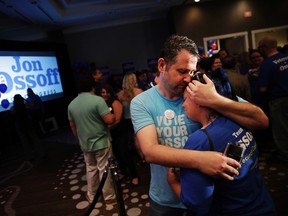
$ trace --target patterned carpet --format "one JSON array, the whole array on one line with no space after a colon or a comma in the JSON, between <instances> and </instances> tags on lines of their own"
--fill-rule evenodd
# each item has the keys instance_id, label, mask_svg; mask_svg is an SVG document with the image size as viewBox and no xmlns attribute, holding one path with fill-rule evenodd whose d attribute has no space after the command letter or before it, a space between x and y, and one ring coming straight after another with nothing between
<instances>
[{"instance_id":1,"label":"patterned carpet","mask_svg":"<svg viewBox=\"0 0 288 216\"><path fill-rule=\"evenodd\" d=\"M70 160L65 160L58 172L56 176L57 180L53 182L54 186L54 190L61 194L63 199L70 198L76 201L75 205L75 209L82 211L83 210L87 210L89 204L85 197L85 193L87 190L85 170L85 165L83 161L83 155L80 153L76 153ZM128 197L124 202L127 215L146 215L147 209L149 206L148 192L147 187L149 182L143 180L142 176L141 186L135 187L131 187L129 180L120 182L122 193L128 195ZM117 215L118 211L117 205L114 206L110 205L105 205L100 197L100 201L96 203L94 210L91 213L91 215ZM147 173L147 168L138 166L138 170Z\"/></svg>"},{"instance_id":2,"label":"patterned carpet","mask_svg":"<svg viewBox=\"0 0 288 216\"><path fill-rule=\"evenodd\" d=\"M17 215L25 216L39 215L44 216L85 215L90 205L85 197L87 189L85 171L85 165L82 153L80 150L73 137L70 133L56 133L47 138L43 139L41 144L45 146L47 154L45 158L36 159L33 161L24 161L23 157L21 152L13 152L13 154L1 158L0 173L0 216L7 216ZM132 186L129 180L122 179L120 183L122 189L122 193L129 197L124 202L127 215L135 216L140 215L147 215L149 204L148 190L150 177L149 166L137 164L137 169L140 176L140 181L138 186ZM106 205L99 199L90 215L118 215L118 205Z\"/></svg>"},{"instance_id":3,"label":"patterned carpet","mask_svg":"<svg viewBox=\"0 0 288 216\"><path fill-rule=\"evenodd\" d=\"M69 131L65 130L50 135L42 140L42 144L45 148L47 154L45 158L37 159L33 161L24 161L21 152L16 150L20 146L11 146L10 151L2 153L0 160L0 215L3 216L47 216L76 216L85 215L90 205L84 196L87 190L85 172L85 166L83 160L83 156L73 137ZM268 153L262 153L259 159L260 163L260 170L275 202L276 207L278 212L278 216L284 216L288 215L287 201L288 191L288 170L287 165L272 163L267 163ZM148 215L149 201L148 195L149 181L150 179L149 166L137 164L137 168L140 176L140 185L133 188L127 180L120 181L123 194L127 194L128 198L124 202L127 216ZM106 205L100 200L96 205L90 215L107 215L115 216L119 215L117 206Z\"/></svg>"}]
</instances>

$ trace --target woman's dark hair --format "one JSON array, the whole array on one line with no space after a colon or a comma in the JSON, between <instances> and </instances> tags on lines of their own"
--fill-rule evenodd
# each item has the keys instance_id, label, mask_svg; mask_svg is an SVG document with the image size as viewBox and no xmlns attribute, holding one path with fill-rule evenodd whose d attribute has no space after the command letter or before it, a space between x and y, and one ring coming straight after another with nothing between
<instances>
[{"instance_id":1,"label":"woman's dark hair","mask_svg":"<svg viewBox=\"0 0 288 216\"><path fill-rule=\"evenodd\" d=\"M207 73L206 75L211 79L215 86L216 91L221 95L235 101L239 101L238 100L237 96L229 80L228 79L227 73L221 68L217 68L213 73ZM211 119L216 117L220 114L218 112L212 109L211 108L209 114L208 118Z\"/></svg>"},{"instance_id":2,"label":"woman's dark hair","mask_svg":"<svg viewBox=\"0 0 288 216\"><path fill-rule=\"evenodd\" d=\"M249 51L249 58L251 59L252 54L257 53L261 54L259 55L262 56L261 52L257 49L252 49L250 50Z\"/></svg>"},{"instance_id":3,"label":"woman's dark hair","mask_svg":"<svg viewBox=\"0 0 288 216\"><path fill-rule=\"evenodd\" d=\"M207 66L206 68L207 58L200 58L197 63L197 66L201 68L206 71L206 70Z\"/></svg>"},{"instance_id":4,"label":"woman's dark hair","mask_svg":"<svg viewBox=\"0 0 288 216\"><path fill-rule=\"evenodd\" d=\"M231 56L227 56L222 59L222 64L223 68L228 69L234 69L236 65L237 62L235 57Z\"/></svg>"},{"instance_id":5,"label":"woman's dark hair","mask_svg":"<svg viewBox=\"0 0 288 216\"><path fill-rule=\"evenodd\" d=\"M114 100L118 98L117 97L114 90L112 86L108 84L106 84L101 88L104 89L105 89L107 93L111 94L110 95L110 97L106 102L109 108L110 107L111 107Z\"/></svg>"},{"instance_id":6,"label":"woman's dark hair","mask_svg":"<svg viewBox=\"0 0 288 216\"><path fill-rule=\"evenodd\" d=\"M219 68L212 73L209 73L208 76L213 82L215 86L217 92L223 96L224 96L231 99L236 101L238 100L235 92L228 78L226 71L223 70L225 69Z\"/></svg>"},{"instance_id":7,"label":"woman's dark hair","mask_svg":"<svg viewBox=\"0 0 288 216\"><path fill-rule=\"evenodd\" d=\"M223 51L226 52L227 56L231 55L230 54L228 50L224 48L221 48L218 52L217 54L221 54L219 53Z\"/></svg>"},{"instance_id":8,"label":"woman's dark hair","mask_svg":"<svg viewBox=\"0 0 288 216\"><path fill-rule=\"evenodd\" d=\"M220 58L218 54L215 54L210 57L206 59L206 71L212 71L212 67L216 58L217 58L221 59Z\"/></svg>"}]
</instances>

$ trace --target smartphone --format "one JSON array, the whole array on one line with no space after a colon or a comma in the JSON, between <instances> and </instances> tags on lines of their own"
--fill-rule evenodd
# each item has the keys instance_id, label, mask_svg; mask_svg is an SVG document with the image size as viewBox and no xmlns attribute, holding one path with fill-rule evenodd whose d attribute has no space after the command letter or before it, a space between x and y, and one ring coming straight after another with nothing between
<instances>
[{"instance_id":1,"label":"smartphone","mask_svg":"<svg viewBox=\"0 0 288 216\"><path fill-rule=\"evenodd\" d=\"M225 149L224 154L226 156L234 159L239 162L240 162L244 154L245 150L246 149L242 147L236 142L237 143L228 142Z\"/></svg>"},{"instance_id":2,"label":"smartphone","mask_svg":"<svg viewBox=\"0 0 288 216\"><path fill-rule=\"evenodd\" d=\"M190 80L191 83L192 80L196 80L204 84L206 84L206 83L203 77L204 74L202 72L198 71L197 71L195 72L194 72Z\"/></svg>"}]
</instances>

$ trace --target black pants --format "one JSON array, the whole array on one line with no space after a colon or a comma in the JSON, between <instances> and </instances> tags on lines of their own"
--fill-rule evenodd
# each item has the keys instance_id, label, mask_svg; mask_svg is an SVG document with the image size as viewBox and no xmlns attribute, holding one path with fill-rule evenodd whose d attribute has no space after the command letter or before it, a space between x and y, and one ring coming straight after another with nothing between
<instances>
[{"instance_id":1,"label":"black pants","mask_svg":"<svg viewBox=\"0 0 288 216\"><path fill-rule=\"evenodd\" d=\"M150 203L149 216L171 216L169 215L178 216L195 216L195 213L191 211L184 209L178 208L174 208L166 206L159 205L159 204L155 202L151 199L150 198Z\"/></svg>"}]
</instances>

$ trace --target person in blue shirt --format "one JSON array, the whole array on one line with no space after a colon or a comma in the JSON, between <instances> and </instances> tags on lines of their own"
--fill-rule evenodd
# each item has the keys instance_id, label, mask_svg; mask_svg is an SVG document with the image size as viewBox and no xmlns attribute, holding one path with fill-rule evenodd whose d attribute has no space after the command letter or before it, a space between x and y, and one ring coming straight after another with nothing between
<instances>
[{"instance_id":1,"label":"person in blue shirt","mask_svg":"<svg viewBox=\"0 0 288 216\"><path fill-rule=\"evenodd\" d=\"M168 170L167 179L172 189L184 204L197 215L217 215L221 216L228 215L276 215L274 205L263 179L258 169L258 154L257 145L252 133L244 127L240 125L210 108L196 104L188 95L188 91L184 91L184 101L182 105L188 118L201 123L202 128L194 132L188 139L184 147L186 149L204 151L211 151L224 152L227 143L233 143L244 149L244 154L240 160L241 166L239 170L239 175L235 177L234 181L228 181L224 179L216 179L204 174L197 170L193 169L181 168L179 173L172 169ZM219 82L214 82L217 90L225 95L230 95ZM206 82L211 82L212 76L211 80L205 79Z\"/></svg>"},{"instance_id":2,"label":"person in blue shirt","mask_svg":"<svg viewBox=\"0 0 288 216\"><path fill-rule=\"evenodd\" d=\"M259 45L258 49L266 58L262 63L259 69L258 85L258 89L260 93L268 97L268 103L271 123L271 127L273 135L276 151L272 156L270 162L284 163L287 167L288 163L288 96L288 57L286 54L278 52L277 47L277 40L273 37L268 35L263 38L259 41Z\"/></svg>"}]
</instances>

